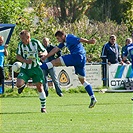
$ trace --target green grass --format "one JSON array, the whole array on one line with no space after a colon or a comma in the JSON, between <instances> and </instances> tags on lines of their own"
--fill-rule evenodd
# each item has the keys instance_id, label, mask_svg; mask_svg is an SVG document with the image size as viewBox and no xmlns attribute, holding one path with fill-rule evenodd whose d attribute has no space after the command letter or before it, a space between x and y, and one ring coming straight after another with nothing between
<instances>
[{"instance_id":1,"label":"green grass","mask_svg":"<svg viewBox=\"0 0 133 133\"><path fill-rule=\"evenodd\" d=\"M87 93L64 93L64 97L58 97L55 93L51 91L49 96L47 99L47 114L40 113L40 103L37 95L33 96L26 95L9 97L0 97L0 133L133 133L133 102L130 100L133 95L132 93L95 93L97 98L98 102L94 108L90 109L88 107L90 100Z\"/></svg>"}]
</instances>

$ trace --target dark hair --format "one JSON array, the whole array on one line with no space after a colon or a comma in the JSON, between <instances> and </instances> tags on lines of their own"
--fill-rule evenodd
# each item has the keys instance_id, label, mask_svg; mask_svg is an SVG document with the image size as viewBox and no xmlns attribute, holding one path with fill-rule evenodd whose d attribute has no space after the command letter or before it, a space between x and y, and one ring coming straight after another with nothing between
<instances>
[{"instance_id":1,"label":"dark hair","mask_svg":"<svg viewBox=\"0 0 133 133\"><path fill-rule=\"evenodd\" d=\"M55 34L55 38L57 36L61 37L66 34L62 31L57 31Z\"/></svg>"}]
</instances>

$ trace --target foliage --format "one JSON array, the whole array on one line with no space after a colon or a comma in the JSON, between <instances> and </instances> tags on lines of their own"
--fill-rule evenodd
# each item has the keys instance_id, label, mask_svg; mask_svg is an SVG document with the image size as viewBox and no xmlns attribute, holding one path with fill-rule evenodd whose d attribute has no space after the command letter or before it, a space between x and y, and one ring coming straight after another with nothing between
<instances>
[{"instance_id":1,"label":"foliage","mask_svg":"<svg viewBox=\"0 0 133 133\"><path fill-rule=\"evenodd\" d=\"M32 38L36 38L42 42L42 40L44 36L50 38L51 42L52 43L56 45L59 44L54 36L54 35L57 30L63 30L67 33L71 33L76 35L79 37L88 38L86 39L95 38L97 39L97 44L93 45L84 44L87 54L88 62L99 62L101 61L100 57L102 46L108 41L109 37L111 34L115 34L117 37L117 42L121 47L126 44L125 43L125 38L130 37L130 33L126 24L126 23L117 24L117 23L108 19L104 22L88 20L88 19L89 18L82 14L82 18L81 16L80 19L76 20L72 23L67 21L67 20L63 22L60 24L58 20L52 15L51 14L50 10L47 6L51 7L52 4L51 1L45 1L41 0L37 1L37 0L32 3L30 3L31 8L25 8L29 5L28 0L26 1L22 0L24 1L15 0L14 4L13 1L9 0L5 0L5 4L3 1L0 1L0 21L4 23L15 23L16 25L15 29L11 38L10 44L8 48L9 56L5 58L5 65L8 64L13 64L16 60L16 51L19 40L19 34L21 30L25 29L30 31L31 35ZM64 54L69 53L68 49L63 49L62 52ZM9 78L9 75L7 71L6 73L6 77ZM131 21L127 19L128 21L129 26L131 22ZM70 3L69 2L66 6L70 5ZM70 1L74 4L76 2ZM7 6L8 8L6 13L6 10ZM49 5L48 2L51 3ZM82 1L77 1L80 2ZM88 1L83 1L86 2ZM10 66L9 69L10 71Z\"/></svg>"},{"instance_id":2,"label":"foliage","mask_svg":"<svg viewBox=\"0 0 133 133\"><path fill-rule=\"evenodd\" d=\"M18 15L19 15L21 14L24 7L28 6L28 4L26 4L30 1L29 0L25 1L26 0L1 0L0 3L0 23L15 23L16 21L17 18L18 20Z\"/></svg>"},{"instance_id":3,"label":"foliage","mask_svg":"<svg viewBox=\"0 0 133 133\"><path fill-rule=\"evenodd\" d=\"M133 30L133 1L132 0L128 0L125 2L125 6L127 10L125 10L124 14L123 12L124 17L123 20L126 24L130 32L132 32Z\"/></svg>"},{"instance_id":4,"label":"foliage","mask_svg":"<svg viewBox=\"0 0 133 133\"><path fill-rule=\"evenodd\" d=\"M115 21L120 24L124 19L124 22L129 21L131 22L132 21L132 24L131 23L129 24L130 26L133 25L133 21L132 20L133 16L133 1L131 0L125 0L127 1L123 0L96 0L91 6L88 10L88 12L86 12L86 15L90 18L88 19L93 19L99 21L105 22L108 18L109 19L113 21Z\"/></svg>"}]
</instances>

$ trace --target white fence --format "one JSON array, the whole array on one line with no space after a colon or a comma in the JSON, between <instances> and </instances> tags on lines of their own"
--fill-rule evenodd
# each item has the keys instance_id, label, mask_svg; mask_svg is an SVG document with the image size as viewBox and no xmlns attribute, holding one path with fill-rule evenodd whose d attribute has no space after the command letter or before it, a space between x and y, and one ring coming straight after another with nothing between
<instances>
[{"instance_id":1,"label":"white fence","mask_svg":"<svg viewBox=\"0 0 133 133\"><path fill-rule=\"evenodd\" d=\"M68 67L62 66L60 67L55 67L56 74L58 78L60 85L63 88L69 88L73 87L82 86L82 85L79 81L77 75L75 75L74 67ZM97 63L98 64L86 64L85 71L86 69L86 78L89 83L94 87L98 87L102 86L102 80L101 69L101 65ZM16 83L16 78L14 78L14 73L12 70L12 75L11 80L5 81L5 83L10 82L12 84L12 88L14 88L14 84ZM13 65L7 65L4 67L10 67ZM30 82L32 82L32 80L27 81ZM50 82L51 82L51 80L47 81Z\"/></svg>"}]
</instances>

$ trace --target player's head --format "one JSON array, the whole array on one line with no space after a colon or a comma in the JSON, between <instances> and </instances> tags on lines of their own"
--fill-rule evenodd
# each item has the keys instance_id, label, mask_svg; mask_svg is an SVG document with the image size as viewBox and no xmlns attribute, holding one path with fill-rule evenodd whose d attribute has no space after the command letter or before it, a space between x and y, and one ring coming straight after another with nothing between
<instances>
[{"instance_id":1,"label":"player's head","mask_svg":"<svg viewBox=\"0 0 133 133\"><path fill-rule=\"evenodd\" d=\"M55 34L56 39L57 37L58 42L64 43L65 42L66 34L62 31L57 31Z\"/></svg>"},{"instance_id":2,"label":"player's head","mask_svg":"<svg viewBox=\"0 0 133 133\"><path fill-rule=\"evenodd\" d=\"M4 37L2 36L0 36L0 44L1 46L4 42Z\"/></svg>"},{"instance_id":3,"label":"player's head","mask_svg":"<svg viewBox=\"0 0 133 133\"><path fill-rule=\"evenodd\" d=\"M46 48L48 46L50 42L49 38L44 37L43 40L43 44Z\"/></svg>"},{"instance_id":4,"label":"player's head","mask_svg":"<svg viewBox=\"0 0 133 133\"><path fill-rule=\"evenodd\" d=\"M20 38L24 45L25 43L25 45L28 44L29 44L30 40L30 33L26 30L22 30L19 35L20 35Z\"/></svg>"},{"instance_id":5,"label":"player's head","mask_svg":"<svg viewBox=\"0 0 133 133\"><path fill-rule=\"evenodd\" d=\"M109 39L109 41L112 45L115 44L116 40L116 36L115 35L111 35Z\"/></svg>"},{"instance_id":6,"label":"player's head","mask_svg":"<svg viewBox=\"0 0 133 133\"><path fill-rule=\"evenodd\" d=\"M132 42L132 38L127 38L126 41L126 45L133 43Z\"/></svg>"}]
</instances>

